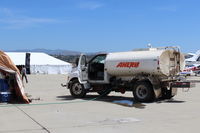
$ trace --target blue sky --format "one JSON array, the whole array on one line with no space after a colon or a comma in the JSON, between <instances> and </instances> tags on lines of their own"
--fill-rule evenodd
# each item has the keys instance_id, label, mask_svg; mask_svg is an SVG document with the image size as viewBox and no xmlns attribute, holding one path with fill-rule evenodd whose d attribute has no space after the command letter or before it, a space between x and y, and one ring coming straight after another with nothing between
<instances>
[{"instance_id":1,"label":"blue sky","mask_svg":"<svg viewBox=\"0 0 200 133\"><path fill-rule=\"evenodd\" d=\"M163 46L176 45L180 46L183 52L194 52L199 49L200 41L200 0L0 0L0 49L4 50L27 49L41 48L52 49L62 49L85 52L90 52L105 51L109 52L118 51L127 51L136 48L145 48L149 42L155 47Z\"/></svg>"}]
</instances>

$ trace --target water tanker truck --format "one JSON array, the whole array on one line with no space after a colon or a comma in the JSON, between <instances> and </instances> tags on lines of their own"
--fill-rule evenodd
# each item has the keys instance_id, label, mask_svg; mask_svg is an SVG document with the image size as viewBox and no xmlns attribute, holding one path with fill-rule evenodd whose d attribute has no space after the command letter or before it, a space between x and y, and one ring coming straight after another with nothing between
<instances>
[{"instance_id":1,"label":"water tanker truck","mask_svg":"<svg viewBox=\"0 0 200 133\"><path fill-rule=\"evenodd\" d=\"M142 102L146 102L153 101L159 98L169 99L176 95L177 91L177 88L190 88L190 82L185 82L181 81L177 74L183 70L185 66L185 61L184 57L182 53L180 53L179 48L175 47L166 47L164 48L150 48L145 50L139 51L120 52L104 54L99 54L95 56L88 62L85 55L81 55L77 64L77 68L70 73L67 78L67 83L65 86L69 89L72 96L76 98L82 98L88 93L92 92L96 92L100 95L108 95L112 91L124 93L127 91L132 91L135 100Z\"/></svg>"}]
</instances>

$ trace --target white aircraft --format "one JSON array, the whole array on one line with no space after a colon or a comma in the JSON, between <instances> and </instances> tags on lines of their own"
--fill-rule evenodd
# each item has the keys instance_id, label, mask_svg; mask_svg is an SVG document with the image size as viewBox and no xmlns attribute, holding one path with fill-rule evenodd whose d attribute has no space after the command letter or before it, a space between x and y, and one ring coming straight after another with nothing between
<instances>
[{"instance_id":1,"label":"white aircraft","mask_svg":"<svg viewBox=\"0 0 200 133\"><path fill-rule=\"evenodd\" d=\"M190 58L186 58L185 60L186 62L186 66L189 65L200 64L200 50L198 50L195 54L189 53L188 53L187 57L191 57Z\"/></svg>"},{"instance_id":2,"label":"white aircraft","mask_svg":"<svg viewBox=\"0 0 200 133\"><path fill-rule=\"evenodd\" d=\"M196 74L194 75L199 74L200 74L200 50L198 50L195 54L193 53L189 53L184 57L186 58L185 61L186 64L185 69L183 72L180 73L183 75L191 75Z\"/></svg>"}]
</instances>

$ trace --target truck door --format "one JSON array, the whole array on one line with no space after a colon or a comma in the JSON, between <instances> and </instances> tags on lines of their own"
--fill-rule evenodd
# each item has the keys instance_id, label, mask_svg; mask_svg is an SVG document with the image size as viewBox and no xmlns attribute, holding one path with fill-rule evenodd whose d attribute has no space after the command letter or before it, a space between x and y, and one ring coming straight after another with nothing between
<instances>
[{"instance_id":1,"label":"truck door","mask_svg":"<svg viewBox=\"0 0 200 133\"><path fill-rule=\"evenodd\" d=\"M80 83L86 83L86 82L88 79L88 73L87 64L87 60L85 55L81 55L79 59L78 65L79 79Z\"/></svg>"},{"instance_id":2,"label":"truck door","mask_svg":"<svg viewBox=\"0 0 200 133\"><path fill-rule=\"evenodd\" d=\"M102 81L103 83L105 74L104 69L104 64L106 56L106 54L101 54L97 55L90 60L88 67L88 77L90 81Z\"/></svg>"}]
</instances>

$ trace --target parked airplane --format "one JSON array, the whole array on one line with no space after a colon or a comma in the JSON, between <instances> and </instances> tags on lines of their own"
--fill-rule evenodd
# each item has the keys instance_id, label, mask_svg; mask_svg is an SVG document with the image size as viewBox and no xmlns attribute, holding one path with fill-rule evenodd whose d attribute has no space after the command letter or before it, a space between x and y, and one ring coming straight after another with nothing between
<instances>
[{"instance_id":1,"label":"parked airplane","mask_svg":"<svg viewBox=\"0 0 200 133\"><path fill-rule=\"evenodd\" d=\"M188 58L184 61L186 61L186 67L187 65L200 64L200 50L199 50L194 54L189 53L191 54L187 54L191 57L189 58Z\"/></svg>"},{"instance_id":2,"label":"parked airplane","mask_svg":"<svg viewBox=\"0 0 200 133\"><path fill-rule=\"evenodd\" d=\"M181 72L181 74L186 75L191 75L196 74L194 75L200 74L200 50L198 50L195 54L191 53L189 53L184 57L186 58L185 61L186 65L184 70L185 71Z\"/></svg>"},{"instance_id":3,"label":"parked airplane","mask_svg":"<svg viewBox=\"0 0 200 133\"><path fill-rule=\"evenodd\" d=\"M187 65L183 71L179 73L181 74L179 75L186 75L187 76L200 74L200 64L195 64L191 65Z\"/></svg>"}]
</instances>

